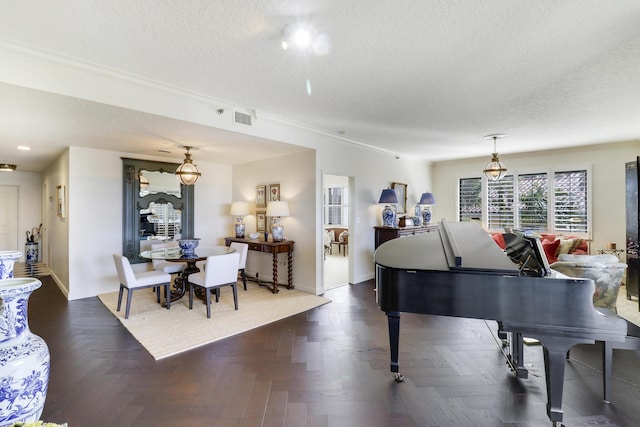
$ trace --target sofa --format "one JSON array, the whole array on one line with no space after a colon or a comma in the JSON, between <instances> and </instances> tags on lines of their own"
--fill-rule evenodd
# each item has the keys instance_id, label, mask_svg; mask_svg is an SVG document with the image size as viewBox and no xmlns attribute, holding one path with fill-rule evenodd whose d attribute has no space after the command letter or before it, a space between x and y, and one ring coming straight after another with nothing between
<instances>
[{"instance_id":1,"label":"sofa","mask_svg":"<svg viewBox=\"0 0 640 427\"><path fill-rule=\"evenodd\" d=\"M542 246L549 264L555 263L558 259L559 255L563 254L580 255L585 255L589 254L589 250L588 241L578 236L567 235L546 233L541 233L537 236L540 238ZM503 249L506 247L502 232L491 232L492 239Z\"/></svg>"}]
</instances>

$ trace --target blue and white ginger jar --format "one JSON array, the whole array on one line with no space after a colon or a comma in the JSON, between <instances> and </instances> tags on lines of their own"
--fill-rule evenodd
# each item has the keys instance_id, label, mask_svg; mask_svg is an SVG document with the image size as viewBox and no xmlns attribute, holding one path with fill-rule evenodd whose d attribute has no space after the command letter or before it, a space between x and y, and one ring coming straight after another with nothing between
<instances>
[{"instance_id":1,"label":"blue and white ginger jar","mask_svg":"<svg viewBox=\"0 0 640 427\"><path fill-rule=\"evenodd\" d=\"M14 266L15 261L22 256L22 253L18 251L0 251L0 280L6 279L13 278L13 274Z\"/></svg>"},{"instance_id":2,"label":"blue and white ginger jar","mask_svg":"<svg viewBox=\"0 0 640 427\"><path fill-rule=\"evenodd\" d=\"M18 422L29 423L38 421L43 410L47 392L50 367L50 359L49 350L43 339L30 331L28 324L28 301L30 294L41 286L40 280L33 278L14 278L0 281L0 426L9 426Z\"/></svg>"}]
</instances>

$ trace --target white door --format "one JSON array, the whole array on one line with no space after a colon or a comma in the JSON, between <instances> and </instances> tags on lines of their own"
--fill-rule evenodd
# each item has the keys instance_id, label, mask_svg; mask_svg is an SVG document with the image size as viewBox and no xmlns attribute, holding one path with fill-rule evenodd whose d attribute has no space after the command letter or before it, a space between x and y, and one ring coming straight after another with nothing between
<instances>
[{"instance_id":1,"label":"white door","mask_svg":"<svg viewBox=\"0 0 640 427\"><path fill-rule=\"evenodd\" d=\"M17 231L18 225L18 190L17 186L0 186L0 250L18 250L18 235Z\"/></svg>"}]
</instances>

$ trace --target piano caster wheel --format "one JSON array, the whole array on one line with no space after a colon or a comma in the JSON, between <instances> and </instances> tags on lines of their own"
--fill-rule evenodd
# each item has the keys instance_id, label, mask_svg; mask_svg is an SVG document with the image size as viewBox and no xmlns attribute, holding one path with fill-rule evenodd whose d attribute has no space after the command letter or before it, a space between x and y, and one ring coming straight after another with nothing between
<instances>
[{"instance_id":1,"label":"piano caster wheel","mask_svg":"<svg viewBox=\"0 0 640 427\"><path fill-rule=\"evenodd\" d=\"M395 382L403 382L404 380L404 376L402 374L398 373L396 373L394 377Z\"/></svg>"}]
</instances>

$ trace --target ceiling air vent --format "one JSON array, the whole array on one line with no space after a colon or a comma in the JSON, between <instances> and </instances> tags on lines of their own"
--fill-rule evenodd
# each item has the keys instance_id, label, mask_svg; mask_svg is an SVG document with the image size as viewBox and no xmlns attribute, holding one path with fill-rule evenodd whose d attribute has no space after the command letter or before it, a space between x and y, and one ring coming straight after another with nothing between
<instances>
[{"instance_id":1,"label":"ceiling air vent","mask_svg":"<svg viewBox=\"0 0 640 427\"><path fill-rule=\"evenodd\" d=\"M246 125L251 126L251 121L252 117L251 115L235 111L234 114L234 122L237 123Z\"/></svg>"}]
</instances>

